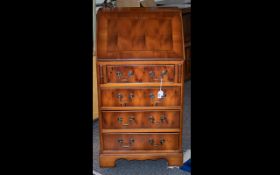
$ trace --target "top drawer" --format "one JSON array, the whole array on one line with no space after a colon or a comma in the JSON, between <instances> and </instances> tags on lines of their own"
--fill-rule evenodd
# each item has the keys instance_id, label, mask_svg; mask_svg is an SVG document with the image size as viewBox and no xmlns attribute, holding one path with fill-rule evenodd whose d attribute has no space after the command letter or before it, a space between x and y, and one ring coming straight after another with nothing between
<instances>
[{"instance_id":1,"label":"top drawer","mask_svg":"<svg viewBox=\"0 0 280 175\"><path fill-rule=\"evenodd\" d=\"M135 83L139 84L144 83L148 83L152 84L154 83L159 84L162 77L162 82L167 84L180 83L183 81L182 77L184 70L184 61L115 61L113 62L97 61L97 65L98 81L99 84L109 84L111 83L116 85L117 83L121 84L124 83L128 85L130 83Z\"/></svg>"},{"instance_id":2,"label":"top drawer","mask_svg":"<svg viewBox=\"0 0 280 175\"><path fill-rule=\"evenodd\" d=\"M105 75L101 79L102 84L103 83L141 83L156 82L160 82L162 77L162 81L165 82L175 83L177 78L175 72L175 65L106 65L105 67L104 65L102 72L100 73Z\"/></svg>"},{"instance_id":3,"label":"top drawer","mask_svg":"<svg viewBox=\"0 0 280 175\"><path fill-rule=\"evenodd\" d=\"M156 8L102 8L98 10L97 17L97 59L100 60L184 60L183 47L183 38L181 10L177 8Z\"/></svg>"}]
</instances>

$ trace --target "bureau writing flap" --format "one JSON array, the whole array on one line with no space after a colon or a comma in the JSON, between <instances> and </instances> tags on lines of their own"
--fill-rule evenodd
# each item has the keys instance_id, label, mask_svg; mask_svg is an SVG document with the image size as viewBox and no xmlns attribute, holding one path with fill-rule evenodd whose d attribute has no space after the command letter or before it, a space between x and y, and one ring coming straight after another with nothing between
<instances>
[{"instance_id":1,"label":"bureau writing flap","mask_svg":"<svg viewBox=\"0 0 280 175\"><path fill-rule=\"evenodd\" d=\"M182 23L181 10L176 8L156 8L103 8L98 11L97 16L97 59L104 60L116 59L123 60L147 60L151 59L156 60L180 60L184 59L183 40L183 34Z\"/></svg>"}]
</instances>

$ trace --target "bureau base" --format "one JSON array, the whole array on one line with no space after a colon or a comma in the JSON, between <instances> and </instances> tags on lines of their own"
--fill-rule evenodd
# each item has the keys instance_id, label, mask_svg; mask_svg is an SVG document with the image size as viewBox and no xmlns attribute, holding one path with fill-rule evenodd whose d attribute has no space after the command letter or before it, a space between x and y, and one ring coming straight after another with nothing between
<instances>
[{"instance_id":1,"label":"bureau base","mask_svg":"<svg viewBox=\"0 0 280 175\"><path fill-rule=\"evenodd\" d=\"M163 159L167 160L168 164L168 166L181 166L183 163L183 154L181 153L156 153L152 154L138 153L136 154L100 154L99 157L99 163L101 168L104 168L115 167L116 160L120 159L133 160L152 160Z\"/></svg>"}]
</instances>

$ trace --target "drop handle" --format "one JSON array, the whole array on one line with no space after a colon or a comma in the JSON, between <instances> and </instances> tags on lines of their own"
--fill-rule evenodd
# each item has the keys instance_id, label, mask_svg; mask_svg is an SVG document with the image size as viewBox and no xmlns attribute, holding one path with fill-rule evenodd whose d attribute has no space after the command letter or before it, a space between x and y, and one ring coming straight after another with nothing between
<instances>
[{"instance_id":1,"label":"drop handle","mask_svg":"<svg viewBox=\"0 0 280 175\"><path fill-rule=\"evenodd\" d=\"M118 71L116 71L117 80L118 78L119 80L120 81L125 82L129 81L128 78L129 77L133 75L133 72L129 71L128 73L128 77L124 77L122 72Z\"/></svg>"},{"instance_id":2,"label":"drop handle","mask_svg":"<svg viewBox=\"0 0 280 175\"><path fill-rule=\"evenodd\" d=\"M149 76L152 78L156 77L155 76L155 72L153 71L149 71Z\"/></svg>"},{"instance_id":3,"label":"drop handle","mask_svg":"<svg viewBox=\"0 0 280 175\"><path fill-rule=\"evenodd\" d=\"M152 93L150 93L149 96L151 99L155 98L154 94Z\"/></svg>"},{"instance_id":4,"label":"drop handle","mask_svg":"<svg viewBox=\"0 0 280 175\"><path fill-rule=\"evenodd\" d=\"M155 118L153 116L149 116L149 119L150 123L155 124L160 124L160 122L155 122Z\"/></svg>"},{"instance_id":5,"label":"drop handle","mask_svg":"<svg viewBox=\"0 0 280 175\"><path fill-rule=\"evenodd\" d=\"M119 70L118 72L117 70L116 75L118 78L119 80L122 76L122 74Z\"/></svg>"},{"instance_id":6,"label":"drop handle","mask_svg":"<svg viewBox=\"0 0 280 175\"><path fill-rule=\"evenodd\" d=\"M124 120L123 119L122 117L118 117L117 121L118 119L118 123L119 121L120 123Z\"/></svg>"},{"instance_id":7,"label":"drop handle","mask_svg":"<svg viewBox=\"0 0 280 175\"><path fill-rule=\"evenodd\" d=\"M160 117L160 122L156 122L154 117L153 116L149 116L149 121L154 124L158 124L157 125L161 124L168 119L165 117L167 116L163 115Z\"/></svg>"},{"instance_id":8,"label":"drop handle","mask_svg":"<svg viewBox=\"0 0 280 175\"><path fill-rule=\"evenodd\" d=\"M124 96L120 93L119 92L116 96L116 99L117 97L119 102L122 106L127 104L125 103L127 102L122 101L123 97Z\"/></svg>"},{"instance_id":9,"label":"drop handle","mask_svg":"<svg viewBox=\"0 0 280 175\"><path fill-rule=\"evenodd\" d=\"M130 99L134 98L134 94L132 93L130 93L128 97L130 98L128 99Z\"/></svg>"},{"instance_id":10,"label":"drop handle","mask_svg":"<svg viewBox=\"0 0 280 175\"><path fill-rule=\"evenodd\" d=\"M128 145L123 145L124 142L123 139L118 139L117 141L120 145L120 146L124 148L128 148L132 146L131 145L135 142L134 138L130 138L129 141Z\"/></svg>"},{"instance_id":11,"label":"drop handle","mask_svg":"<svg viewBox=\"0 0 280 175\"><path fill-rule=\"evenodd\" d=\"M167 119L165 115L161 115L160 118L161 122L166 121L167 121Z\"/></svg>"},{"instance_id":12,"label":"drop handle","mask_svg":"<svg viewBox=\"0 0 280 175\"><path fill-rule=\"evenodd\" d=\"M130 122L133 121L135 122L135 120L134 116L130 116L129 119Z\"/></svg>"},{"instance_id":13,"label":"drop handle","mask_svg":"<svg viewBox=\"0 0 280 175\"><path fill-rule=\"evenodd\" d=\"M149 121L152 123L154 123L154 119L155 120L153 116L149 116Z\"/></svg>"},{"instance_id":14,"label":"drop handle","mask_svg":"<svg viewBox=\"0 0 280 175\"><path fill-rule=\"evenodd\" d=\"M128 73L128 77L133 76L134 75L133 71L129 71Z\"/></svg>"},{"instance_id":15,"label":"drop handle","mask_svg":"<svg viewBox=\"0 0 280 175\"><path fill-rule=\"evenodd\" d=\"M118 119L117 119L119 123L123 126L129 126L129 123L125 123L122 124L122 122L123 122L123 118L122 117L118 117ZM135 120L134 116L130 116L129 119L130 124L132 121L136 121Z\"/></svg>"},{"instance_id":16,"label":"drop handle","mask_svg":"<svg viewBox=\"0 0 280 175\"><path fill-rule=\"evenodd\" d=\"M161 73L161 77L162 77L167 74L167 70L163 70Z\"/></svg>"},{"instance_id":17,"label":"drop handle","mask_svg":"<svg viewBox=\"0 0 280 175\"><path fill-rule=\"evenodd\" d=\"M119 93L115 96L119 99L122 99L123 97L123 95Z\"/></svg>"},{"instance_id":18,"label":"drop handle","mask_svg":"<svg viewBox=\"0 0 280 175\"><path fill-rule=\"evenodd\" d=\"M154 139L149 139L148 141L150 145L157 147L158 146L162 146L165 142L165 140L164 139L160 139L160 140L159 144L155 144L154 141L155 143Z\"/></svg>"}]
</instances>

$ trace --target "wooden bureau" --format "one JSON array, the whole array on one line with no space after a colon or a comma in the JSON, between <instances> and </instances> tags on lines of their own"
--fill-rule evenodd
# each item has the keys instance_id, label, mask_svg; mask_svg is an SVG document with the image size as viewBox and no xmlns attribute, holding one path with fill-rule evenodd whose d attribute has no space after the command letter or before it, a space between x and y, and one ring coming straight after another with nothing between
<instances>
[{"instance_id":1,"label":"wooden bureau","mask_svg":"<svg viewBox=\"0 0 280 175\"><path fill-rule=\"evenodd\" d=\"M100 135L100 152L99 161L101 167L114 167L117 159L137 160L156 159L166 159L169 166L178 166L182 165L182 127L183 107L184 85L184 62L185 58L184 49L184 42L181 11L176 8L101 8L97 14L97 73ZM161 88L163 93L159 98L158 93Z\"/></svg>"}]
</instances>

